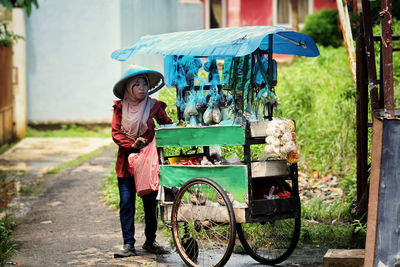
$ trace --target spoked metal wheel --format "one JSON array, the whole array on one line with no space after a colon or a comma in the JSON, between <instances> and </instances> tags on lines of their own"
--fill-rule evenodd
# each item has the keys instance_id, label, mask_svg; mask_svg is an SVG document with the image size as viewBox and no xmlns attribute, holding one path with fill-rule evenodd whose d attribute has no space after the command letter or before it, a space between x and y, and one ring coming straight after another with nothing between
<instances>
[{"instance_id":1,"label":"spoked metal wheel","mask_svg":"<svg viewBox=\"0 0 400 267\"><path fill-rule=\"evenodd\" d=\"M251 257L262 264L267 264L271 265L280 263L287 259L291 255L295 248L299 239L300 231L300 210L298 216L299 217L265 222L242 224L237 224L237 230L239 238L244 248Z\"/></svg>"},{"instance_id":2,"label":"spoked metal wheel","mask_svg":"<svg viewBox=\"0 0 400 267\"><path fill-rule=\"evenodd\" d=\"M223 266L229 259L233 250L236 233L236 225L234 213L232 205L225 191L215 182L207 178L194 178L183 185L177 195L173 204L171 218L173 239L178 252L185 263L189 266Z\"/></svg>"}]
</instances>

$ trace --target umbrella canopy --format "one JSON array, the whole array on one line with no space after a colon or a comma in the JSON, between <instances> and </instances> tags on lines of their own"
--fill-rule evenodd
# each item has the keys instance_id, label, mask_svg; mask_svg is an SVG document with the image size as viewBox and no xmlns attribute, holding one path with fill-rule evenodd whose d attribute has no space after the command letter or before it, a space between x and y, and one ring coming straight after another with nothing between
<instances>
[{"instance_id":1,"label":"umbrella canopy","mask_svg":"<svg viewBox=\"0 0 400 267\"><path fill-rule=\"evenodd\" d=\"M258 48L266 51L269 47L269 35L272 35L273 53L280 54L294 55L310 57L314 57L319 55L318 49L312 38L304 34L296 32L291 28L279 26L247 26L249 27L227 28L221 28L202 30L179 32L148 36L144 36L134 43L131 47L117 50L112 53L112 58L121 61L125 61L135 54L187 55L202 57L214 56L219 57L234 57L243 56L252 53Z\"/></svg>"}]
</instances>

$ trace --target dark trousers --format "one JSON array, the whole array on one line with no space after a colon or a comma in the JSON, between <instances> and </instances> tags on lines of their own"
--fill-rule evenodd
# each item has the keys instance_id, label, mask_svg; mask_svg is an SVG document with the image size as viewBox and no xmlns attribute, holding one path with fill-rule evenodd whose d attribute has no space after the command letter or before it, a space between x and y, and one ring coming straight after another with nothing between
<instances>
[{"instance_id":1,"label":"dark trousers","mask_svg":"<svg viewBox=\"0 0 400 267\"><path fill-rule=\"evenodd\" d=\"M121 225L124 244L135 245L135 240L134 236L135 232L134 220L135 214L135 210L136 190L135 186L134 177L125 177L123 178L118 178L118 183L120 199L120 219ZM142 197L145 219L145 231L146 243L152 243L156 240L157 220L158 216L157 203L156 197L158 192L154 192L150 194Z\"/></svg>"}]
</instances>

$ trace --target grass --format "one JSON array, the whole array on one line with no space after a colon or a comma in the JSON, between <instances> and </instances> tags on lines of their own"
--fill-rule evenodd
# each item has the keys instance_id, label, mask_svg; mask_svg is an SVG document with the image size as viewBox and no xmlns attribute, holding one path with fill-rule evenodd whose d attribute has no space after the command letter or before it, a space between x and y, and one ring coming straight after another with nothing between
<instances>
[{"instance_id":1,"label":"grass","mask_svg":"<svg viewBox=\"0 0 400 267\"><path fill-rule=\"evenodd\" d=\"M115 168L115 162L110 165L109 171L103 182L102 189L103 199L107 205L111 206L114 209L118 210L119 208L119 203L120 199L119 196L118 183ZM143 203L138 196L137 198L136 196L136 205L135 222L140 222L144 223L144 216ZM124 179L126 178L121 178Z\"/></svg>"},{"instance_id":2,"label":"grass","mask_svg":"<svg viewBox=\"0 0 400 267\"><path fill-rule=\"evenodd\" d=\"M354 227L351 223L351 219L349 215L349 205L342 205L340 198L328 206L322 199L313 198L308 204L302 204L302 220L300 240L300 244L317 244L329 248L361 248L362 244L355 244L352 240L354 233Z\"/></svg>"},{"instance_id":3,"label":"grass","mask_svg":"<svg viewBox=\"0 0 400 267\"><path fill-rule=\"evenodd\" d=\"M86 154L82 155L75 159L67 162L62 163L51 169L46 172L45 174L57 174L61 172L63 170L70 167L79 165L80 164L92 158L93 157L100 155L105 149L105 147L103 147L96 149L96 150Z\"/></svg>"},{"instance_id":4,"label":"grass","mask_svg":"<svg viewBox=\"0 0 400 267\"><path fill-rule=\"evenodd\" d=\"M323 223L331 223L340 220L346 222L350 222L349 211L349 206L345 206L341 204L341 199L337 199L337 200L328 206L322 199L314 198L310 202L306 204L302 204L302 218L310 220L314 220ZM338 217L340 213L340 218Z\"/></svg>"},{"instance_id":5,"label":"grass","mask_svg":"<svg viewBox=\"0 0 400 267\"><path fill-rule=\"evenodd\" d=\"M14 228L16 225L15 221L8 216L6 216L0 219L0 265L3 266L3 265L7 259L8 259L14 254L16 249L16 245L14 241L13 241L11 237L11 233Z\"/></svg>"},{"instance_id":6,"label":"grass","mask_svg":"<svg viewBox=\"0 0 400 267\"><path fill-rule=\"evenodd\" d=\"M73 124L63 124L45 128L39 127L31 126L27 128L27 137L87 137L101 137L106 138L111 136L111 131L110 127L100 126L101 125L89 126L85 126Z\"/></svg>"},{"instance_id":7,"label":"grass","mask_svg":"<svg viewBox=\"0 0 400 267\"><path fill-rule=\"evenodd\" d=\"M302 220L302 225L301 229L299 247L302 244L317 244L324 247L329 248L352 248L351 242L354 229L351 224L343 223L331 224L317 223L313 221Z\"/></svg>"},{"instance_id":8,"label":"grass","mask_svg":"<svg viewBox=\"0 0 400 267\"><path fill-rule=\"evenodd\" d=\"M15 142L7 143L9 144L4 144L0 146L0 155L2 154L13 147L13 146L18 143L14 141Z\"/></svg>"}]
</instances>

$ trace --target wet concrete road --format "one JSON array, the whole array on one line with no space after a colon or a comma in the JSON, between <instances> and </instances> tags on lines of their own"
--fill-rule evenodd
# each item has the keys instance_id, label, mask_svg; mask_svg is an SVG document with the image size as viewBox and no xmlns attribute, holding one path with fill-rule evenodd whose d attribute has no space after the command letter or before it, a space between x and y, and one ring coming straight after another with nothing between
<instances>
[{"instance_id":1,"label":"wet concrete road","mask_svg":"<svg viewBox=\"0 0 400 267\"><path fill-rule=\"evenodd\" d=\"M315 246L298 247L294 252L289 259L275 266L310 267L322 266L323 262L323 257L327 250L326 248L322 248L318 246L314 245ZM245 254L237 254L233 253L225 266L230 267L239 267L246 266L250 267L255 266L267 266L269 265L264 265L257 262L249 256ZM175 252L170 254L166 257L160 257L158 262L173 266L186 266L182 260L177 252Z\"/></svg>"}]
</instances>

